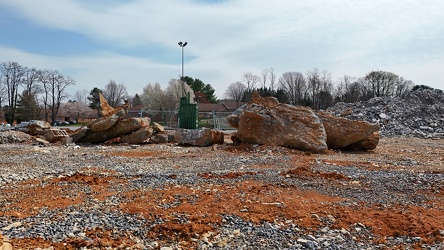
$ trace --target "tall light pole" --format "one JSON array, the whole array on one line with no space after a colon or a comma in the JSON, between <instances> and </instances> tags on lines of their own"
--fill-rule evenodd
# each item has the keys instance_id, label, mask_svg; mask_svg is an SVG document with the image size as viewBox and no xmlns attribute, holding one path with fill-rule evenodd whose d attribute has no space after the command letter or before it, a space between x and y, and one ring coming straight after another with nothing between
<instances>
[{"instance_id":1,"label":"tall light pole","mask_svg":"<svg viewBox=\"0 0 444 250\"><path fill-rule=\"evenodd\" d=\"M182 95L185 96L184 81L184 47L189 43L180 41L178 44L182 49L182 75L181 79L182 87Z\"/></svg>"}]
</instances>

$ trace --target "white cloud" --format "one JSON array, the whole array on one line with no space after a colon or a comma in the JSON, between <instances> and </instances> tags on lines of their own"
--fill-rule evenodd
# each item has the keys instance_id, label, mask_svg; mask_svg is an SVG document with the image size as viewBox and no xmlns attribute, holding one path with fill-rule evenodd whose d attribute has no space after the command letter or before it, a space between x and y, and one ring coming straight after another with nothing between
<instances>
[{"instance_id":1,"label":"white cloud","mask_svg":"<svg viewBox=\"0 0 444 250\"><path fill-rule=\"evenodd\" d=\"M287 71L306 71L315 68L332 72L334 77L338 78L343 75L362 76L372 70L390 70L403 77L436 87L443 83L437 70L442 65L444 37L444 2L439 0L413 1L388 1L384 0L364 1L338 0L329 1L321 0L305 1L283 0L278 1L258 0L229 0L214 4L205 4L201 1L185 0L173 0L151 1L144 0L103 2L72 0L46 0L38 1L16 0L0 0L0 6L7 6L22 18L46 28L70 31L88 36L91 40L121 49L144 50L148 47L158 49L159 57L171 58L160 63L152 56L130 56L113 51L99 51L89 55L82 55L65 58L50 57L7 47L0 48L0 56L27 66L34 65L40 68L51 68L70 73L80 86L90 89L92 84L106 84L110 79L127 84L131 93L141 92L144 84L158 82L166 86L169 79L176 77L180 74L180 50L177 41L186 41L190 44L185 49L186 60L185 74L212 84L220 98L229 84L239 80L243 72L250 71L258 75L265 68L273 67L278 75Z\"/></svg>"}]
</instances>

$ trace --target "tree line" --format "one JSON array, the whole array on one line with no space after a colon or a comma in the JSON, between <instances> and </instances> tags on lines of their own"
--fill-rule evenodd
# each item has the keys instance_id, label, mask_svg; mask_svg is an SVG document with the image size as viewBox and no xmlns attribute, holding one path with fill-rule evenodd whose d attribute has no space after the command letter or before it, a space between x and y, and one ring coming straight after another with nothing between
<instances>
[{"instance_id":1,"label":"tree line","mask_svg":"<svg viewBox=\"0 0 444 250\"><path fill-rule=\"evenodd\" d=\"M414 85L412 81L403 78L393 73L384 71L373 71L367 74L363 77L357 78L345 75L335 83L331 77L331 73L325 71L321 71L315 68L304 73L293 71L283 73L278 79L273 68L262 70L261 75L256 75L250 72L245 73L241 76L241 80L230 84L225 93L225 97L240 102L245 102L249 100L253 91L256 90L263 96L270 96L275 97L282 103L297 105L309 106L314 109L325 109L333 105L337 102L347 102L349 103L368 100L374 97L388 97L401 96L411 90Z\"/></svg>"},{"instance_id":2,"label":"tree line","mask_svg":"<svg viewBox=\"0 0 444 250\"><path fill-rule=\"evenodd\" d=\"M148 113L153 110L169 112L173 114L177 110L180 98L189 92L192 101L213 103L217 102L214 88L200 80L187 76L182 79L171 79L167 88L163 90L158 82L154 84L149 83L145 86L141 95L129 96L125 85L111 80L102 88L95 87L91 90L80 90L70 96L66 88L75 84L74 80L56 70L31 68L21 65L17 62L0 62L0 107L7 123L43 119L54 124L61 110L66 117L76 120L90 113L91 109L97 109L100 113L99 104L99 92L103 95L110 106L115 107L122 105L126 100L134 106L144 105L143 112Z\"/></svg>"},{"instance_id":3,"label":"tree line","mask_svg":"<svg viewBox=\"0 0 444 250\"><path fill-rule=\"evenodd\" d=\"M171 79L164 90L159 83L152 84L148 83L143 89L141 95L129 96L125 84L118 84L112 80L101 89L95 86L91 91L85 90L78 91L66 102L70 96L67 91L67 87L75 85L75 81L55 70L41 70L23 66L16 62L1 62L0 67L0 106L5 114L5 118L8 123L39 119L43 116L44 120L54 123L61 108L73 119L77 119L90 112L90 108L97 109L99 101L99 93L102 93L110 106L115 107L121 105L126 101L130 102L133 106L143 106L142 112L151 113L161 111L167 122L177 110L181 99L186 93L190 93L191 100L203 103L214 103L218 101L213 87L199 79L187 76L177 79ZM241 80L229 85L225 92L225 97L239 103L249 101L253 91L257 91L263 96L274 96L282 103L309 106L315 109L325 109L337 102L352 102L365 101L371 98L381 96L401 96L410 90L414 85L412 81L407 80L393 73L384 71L373 71L362 77L357 78L345 75L337 81L333 81L329 72L319 70L315 68L304 73L293 71L283 73L278 79L273 68L265 69L258 75L248 72L241 74Z\"/></svg>"},{"instance_id":4,"label":"tree line","mask_svg":"<svg viewBox=\"0 0 444 250\"><path fill-rule=\"evenodd\" d=\"M0 62L0 105L5 115L5 120L9 123L24 121L35 119L40 119L42 113L46 121L55 121L60 108L63 102L67 97L67 93L66 88L71 85L75 85L75 81L68 76L66 76L55 70L46 69L42 70L23 66L16 62Z\"/></svg>"}]
</instances>

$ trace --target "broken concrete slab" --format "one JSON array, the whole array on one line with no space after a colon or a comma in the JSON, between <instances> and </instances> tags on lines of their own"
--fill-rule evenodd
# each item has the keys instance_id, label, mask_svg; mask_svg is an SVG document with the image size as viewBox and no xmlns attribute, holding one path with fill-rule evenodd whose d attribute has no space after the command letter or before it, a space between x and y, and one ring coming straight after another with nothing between
<instances>
[{"instance_id":1,"label":"broken concrete slab","mask_svg":"<svg viewBox=\"0 0 444 250\"><path fill-rule=\"evenodd\" d=\"M68 133L64 130L56 129L48 129L50 130L46 130L45 137L46 140L50 142L54 142L62 139L65 138L69 137Z\"/></svg>"}]
</instances>

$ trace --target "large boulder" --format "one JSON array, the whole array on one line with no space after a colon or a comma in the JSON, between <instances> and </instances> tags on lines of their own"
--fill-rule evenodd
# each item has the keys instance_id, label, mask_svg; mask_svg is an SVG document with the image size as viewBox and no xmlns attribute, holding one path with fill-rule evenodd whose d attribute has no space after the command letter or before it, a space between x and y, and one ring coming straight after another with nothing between
<instances>
[{"instance_id":1,"label":"large boulder","mask_svg":"<svg viewBox=\"0 0 444 250\"><path fill-rule=\"evenodd\" d=\"M230 125L237 128L237 132L232 138L234 142L240 142L256 144L270 144L292 148L317 153L322 153L326 152L328 148L335 149L349 149L370 150L375 149L379 141L379 125L361 121L356 121L334 116L326 112L319 112L315 113L311 108L299 106L295 106L279 103L276 98L265 98L261 97L255 92L250 102L238 112L230 116L228 120Z\"/></svg>"},{"instance_id":2,"label":"large boulder","mask_svg":"<svg viewBox=\"0 0 444 250\"><path fill-rule=\"evenodd\" d=\"M44 130L49 129L51 128L51 124L48 122L41 120L35 120L31 122L26 126L27 131L25 132L31 135L36 135L43 132Z\"/></svg>"},{"instance_id":3,"label":"large boulder","mask_svg":"<svg viewBox=\"0 0 444 250\"><path fill-rule=\"evenodd\" d=\"M239 116L239 121L237 127L237 138L241 141L246 143L261 144L270 144L308 151L316 153L323 153L327 151L326 137L326 133L321 121L315 113L310 108L299 106L293 106L280 103L274 98L261 98L256 91L251 100Z\"/></svg>"},{"instance_id":4,"label":"large boulder","mask_svg":"<svg viewBox=\"0 0 444 250\"><path fill-rule=\"evenodd\" d=\"M380 128L378 124L374 124L364 121L353 121L345 118L339 117L334 116L329 113L320 111L321 112L317 112L318 117L321 119L327 135L327 144L328 148L335 149L339 149L344 148L350 145L361 141L369 137L375 132L379 131ZM372 138L370 141L375 142Z\"/></svg>"},{"instance_id":5,"label":"large boulder","mask_svg":"<svg viewBox=\"0 0 444 250\"><path fill-rule=\"evenodd\" d=\"M127 110L123 108L118 108L115 113L109 116L105 116L95 120L89 123L87 126L89 128L93 131L103 131L108 129L111 127L122 118L127 114Z\"/></svg>"},{"instance_id":6,"label":"large boulder","mask_svg":"<svg viewBox=\"0 0 444 250\"><path fill-rule=\"evenodd\" d=\"M157 133L150 137L150 139L149 142L153 144L158 144L167 143L169 142L169 138L168 134L164 133L166 134L161 133Z\"/></svg>"},{"instance_id":7,"label":"large boulder","mask_svg":"<svg viewBox=\"0 0 444 250\"><path fill-rule=\"evenodd\" d=\"M360 151L375 150L379 142L380 136L380 132L378 131L376 132L373 133L373 134L366 138L357 142L351 144L343 148L345 150Z\"/></svg>"},{"instance_id":8,"label":"large boulder","mask_svg":"<svg viewBox=\"0 0 444 250\"><path fill-rule=\"evenodd\" d=\"M180 144L186 144L190 145L203 147L212 145L217 144L223 144L224 140L224 136L223 132L210 129L204 128L200 130L184 129L179 129L175 131L174 137L174 141Z\"/></svg>"},{"instance_id":9,"label":"large boulder","mask_svg":"<svg viewBox=\"0 0 444 250\"><path fill-rule=\"evenodd\" d=\"M105 98L104 97L100 92L99 95L99 106L98 108L99 114L101 117L105 117L110 116L115 113L115 109L109 105Z\"/></svg>"},{"instance_id":10,"label":"large boulder","mask_svg":"<svg viewBox=\"0 0 444 250\"><path fill-rule=\"evenodd\" d=\"M132 132L132 133L121 137L121 142L131 144L140 144L150 139L150 138L153 134L153 128L149 127L144 127Z\"/></svg>"},{"instance_id":11,"label":"large boulder","mask_svg":"<svg viewBox=\"0 0 444 250\"><path fill-rule=\"evenodd\" d=\"M79 142L100 143L114 138L123 136L141 128L149 126L151 120L147 117L139 118L131 117L133 118L123 119L121 120L108 129L103 131L93 131L89 128L86 132L84 131L79 131L79 133L85 133L85 135L79 139Z\"/></svg>"}]
</instances>

